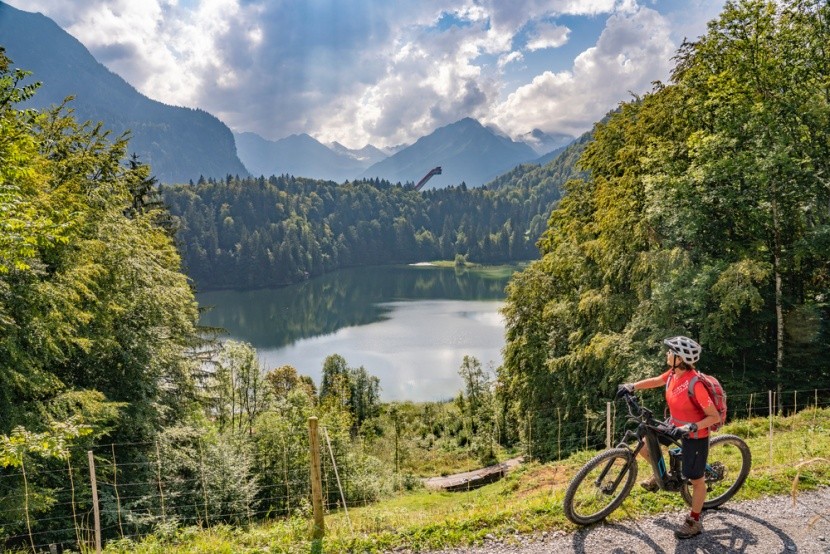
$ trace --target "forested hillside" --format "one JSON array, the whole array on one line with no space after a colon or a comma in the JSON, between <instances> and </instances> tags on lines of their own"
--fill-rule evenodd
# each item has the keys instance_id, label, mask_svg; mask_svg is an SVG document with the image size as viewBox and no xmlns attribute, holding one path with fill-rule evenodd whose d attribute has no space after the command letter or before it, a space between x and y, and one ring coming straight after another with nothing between
<instances>
[{"instance_id":1,"label":"forested hillside","mask_svg":"<svg viewBox=\"0 0 830 554\"><path fill-rule=\"evenodd\" d=\"M537 258L536 244L550 213L560 196L560 186L573 168L569 165L585 143L575 144L548 167L522 166L491 188L452 187L420 192L384 181L372 180L340 184L285 176L255 179L207 180L192 186L165 187L162 192L171 212L180 219L179 243L187 270L200 290L225 287L242 288L284 285L343 267L455 258L458 254L473 262L490 263Z\"/></svg>"},{"instance_id":2,"label":"forested hillside","mask_svg":"<svg viewBox=\"0 0 830 554\"><path fill-rule=\"evenodd\" d=\"M595 406L595 398L612 398L617 384L653 375L662 370L662 338L680 333L698 338L704 347L700 368L716 373L730 393L830 386L830 80L830 26L830 8L826 2L793 0L781 3L751 2L730 3L701 40L682 46L669 84L658 84L650 94L625 104L607 122L599 123L580 161L588 175L570 181L540 243L542 257L516 277L508 289L506 354L499 379L522 428L542 444L554 445L558 417L576 422ZM543 447L542 456L554 455Z\"/></svg>"}]
</instances>

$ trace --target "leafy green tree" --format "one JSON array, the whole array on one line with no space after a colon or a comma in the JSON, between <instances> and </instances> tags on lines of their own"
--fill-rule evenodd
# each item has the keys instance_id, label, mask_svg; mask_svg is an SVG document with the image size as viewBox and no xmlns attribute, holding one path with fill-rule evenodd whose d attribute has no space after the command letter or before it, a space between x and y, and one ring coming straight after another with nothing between
<instances>
[{"instance_id":1,"label":"leafy green tree","mask_svg":"<svg viewBox=\"0 0 830 554\"><path fill-rule=\"evenodd\" d=\"M195 358L188 355L196 340L197 307L187 277L180 271L180 260L163 208L150 202L153 187L147 166L124 161L128 136L112 138L101 124L78 123L64 104L43 112L19 109L18 104L33 94L35 86L21 84L26 72L10 71L10 61L0 52L0 250L0 433L36 437L48 431L56 421L73 422L91 428L93 432L76 440L87 449L102 441L129 443L121 459L126 462L144 459L160 428L194 416L198 410L194 386ZM66 471L77 473L80 462L73 459L59 465L53 458L34 459L35 478L29 483L33 488L58 491L65 486ZM44 540L63 537L55 526L70 499L61 497L39 529ZM0 495L19 493L6 487Z\"/></svg>"},{"instance_id":2,"label":"leafy green tree","mask_svg":"<svg viewBox=\"0 0 830 554\"><path fill-rule=\"evenodd\" d=\"M247 524L257 511L257 500L260 490L254 468L255 457L249 442L243 438L230 433L220 434L208 432L204 429L187 426L170 426L158 436L159 452L160 483L165 496L165 515L187 522ZM148 493L145 497L134 503L127 502L127 506L137 512L144 508L155 514L161 513L156 490ZM131 517L140 517L136 512Z\"/></svg>"},{"instance_id":3,"label":"leafy green tree","mask_svg":"<svg viewBox=\"0 0 830 554\"><path fill-rule=\"evenodd\" d=\"M339 406L344 407L349 406L351 393L349 379L349 369L346 360L341 356L337 354L333 354L326 357L323 364L322 371L322 377L319 396L321 405L327 402L332 402Z\"/></svg>"},{"instance_id":4,"label":"leafy green tree","mask_svg":"<svg viewBox=\"0 0 830 554\"><path fill-rule=\"evenodd\" d=\"M748 0L728 3L701 40L681 47L671 85L658 84L652 93L625 104L596 126L579 162L586 173L566 185L567 194L553 213L539 245L544 258L532 264L508 288L506 361L499 375L503 397L516 415L524 438L532 435L541 455L550 457L560 420L571 427L599 408L618 383L654 374L661 367L661 338L680 333L699 338L705 349L700 366L717 374L733 394L765 387L809 387L828 382L827 343L820 321L827 321L828 214L827 161L828 82L818 74L828 63L827 50L814 46L826 37L827 3L800 1L778 3Z\"/></svg>"},{"instance_id":5,"label":"leafy green tree","mask_svg":"<svg viewBox=\"0 0 830 554\"><path fill-rule=\"evenodd\" d=\"M220 431L224 431L226 427L232 432L247 430L248 434L252 433L255 419L268 402L261 369L255 349L248 343L229 340L223 344L219 357L216 373L217 389L218 393L215 398L215 410L218 420Z\"/></svg>"},{"instance_id":6,"label":"leafy green tree","mask_svg":"<svg viewBox=\"0 0 830 554\"><path fill-rule=\"evenodd\" d=\"M287 397L287 395L301 386L301 381L296 369L290 365L284 365L267 372L264 377L265 381L270 387L271 393L274 399L278 401Z\"/></svg>"},{"instance_id":7,"label":"leafy green tree","mask_svg":"<svg viewBox=\"0 0 830 554\"><path fill-rule=\"evenodd\" d=\"M66 242L66 229L72 219L71 214L57 210L50 204L43 202L42 182L46 179L36 137L30 132L44 116L32 110L18 110L17 105L31 98L41 83L22 85L29 73L20 69L11 70L11 61L6 57L4 48L0 47L0 158L4 161L0 166L0 273L6 274L12 271L23 271L31 269L30 261L35 258L39 247L47 246L52 242Z\"/></svg>"},{"instance_id":8,"label":"leafy green tree","mask_svg":"<svg viewBox=\"0 0 830 554\"><path fill-rule=\"evenodd\" d=\"M320 391L320 404L324 406L328 405L336 410L340 409L348 413L352 422L351 435L356 437L363 422L378 415L380 383L378 378L369 374L364 367L354 368L349 368L346 361L342 356L335 354L327 357L323 363L322 380Z\"/></svg>"},{"instance_id":9,"label":"leafy green tree","mask_svg":"<svg viewBox=\"0 0 830 554\"><path fill-rule=\"evenodd\" d=\"M301 388L294 388L284 396L278 397L273 410L263 412L256 420L252 439L260 492L258 498L260 510L269 511L278 514L303 514L308 507L308 492L310 485L308 478L309 457L308 418L313 415L313 407L310 396Z\"/></svg>"},{"instance_id":10,"label":"leafy green tree","mask_svg":"<svg viewBox=\"0 0 830 554\"><path fill-rule=\"evenodd\" d=\"M379 398L380 386L380 382L378 377L370 375L362 365L361 367L350 370L349 375L351 399L349 404L354 416L354 426L352 430L353 435L356 435L362 425L365 421L378 415L380 402Z\"/></svg>"},{"instance_id":11,"label":"leafy green tree","mask_svg":"<svg viewBox=\"0 0 830 554\"><path fill-rule=\"evenodd\" d=\"M485 371L478 360L471 356L464 356L459 372L465 385L465 392L460 394L457 402L466 422L467 433L473 449L482 463L487 464L493 463L497 458L494 450L495 438L495 398L492 391L489 373Z\"/></svg>"}]
</instances>

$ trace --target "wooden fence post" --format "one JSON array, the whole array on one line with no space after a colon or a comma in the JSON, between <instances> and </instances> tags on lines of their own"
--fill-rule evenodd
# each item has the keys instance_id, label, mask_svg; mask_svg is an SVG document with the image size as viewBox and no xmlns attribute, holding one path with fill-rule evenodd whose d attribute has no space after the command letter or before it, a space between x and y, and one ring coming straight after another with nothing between
<instances>
[{"instance_id":1,"label":"wooden fence post","mask_svg":"<svg viewBox=\"0 0 830 554\"><path fill-rule=\"evenodd\" d=\"M611 429L611 402L607 402L606 405L606 448L610 449L611 447L612 434Z\"/></svg>"},{"instance_id":2,"label":"wooden fence post","mask_svg":"<svg viewBox=\"0 0 830 554\"><path fill-rule=\"evenodd\" d=\"M819 407L818 402L818 398L817 389L814 390L815 398L815 405L813 415L813 425L815 428L816 417Z\"/></svg>"},{"instance_id":3,"label":"wooden fence post","mask_svg":"<svg viewBox=\"0 0 830 554\"><path fill-rule=\"evenodd\" d=\"M157 457L157 483L160 495L160 505L161 509L162 519L166 522L165 502L162 484L161 471L162 467L161 466L160 449L158 441L155 441L155 446Z\"/></svg>"},{"instance_id":4,"label":"wooden fence post","mask_svg":"<svg viewBox=\"0 0 830 554\"><path fill-rule=\"evenodd\" d=\"M208 507L208 498L205 481L204 459L202 441L203 440L199 439L199 448L200 478L203 497L204 505L204 513L205 523L208 528L210 528L210 523Z\"/></svg>"},{"instance_id":5,"label":"wooden fence post","mask_svg":"<svg viewBox=\"0 0 830 554\"><path fill-rule=\"evenodd\" d=\"M75 492L73 472L71 462L71 456L67 458L68 476L70 484L71 496L71 504L74 530L76 535L76 544L79 550L83 548L80 531L77 519L75 496Z\"/></svg>"},{"instance_id":6,"label":"wooden fence post","mask_svg":"<svg viewBox=\"0 0 830 554\"><path fill-rule=\"evenodd\" d=\"M772 390L768 390L769 408L769 467L771 471L773 460L773 416L774 412L773 399L773 394Z\"/></svg>"},{"instance_id":7,"label":"wooden fence post","mask_svg":"<svg viewBox=\"0 0 830 554\"><path fill-rule=\"evenodd\" d=\"M24 485L24 508L28 533L33 552L36 552L36 550L32 533L31 523L29 509L29 501L28 480L23 455L21 455L21 468Z\"/></svg>"},{"instance_id":8,"label":"wooden fence post","mask_svg":"<svg viewBox=\"0 0 830 554\"><path fill-rule=\"evenodd\" d=\"M116 499L116 504L118 524L121 538L124 536L122 521L121 516L121 511L120 498L117 486L117 470L118 472L115 449L115 444L112 444L111 446L113 465L113 487Z\"/></svg>"},{"instance_id":9,"label":"wooden fence post","mask_svg":"<svg viewBox=\"0 0 830 554\"><path fill-rule=\"evenodd\" d=\"M589 422L589 413L587 407L586 408L585 417L586 421L585 432L585 448L586 452L588 450Z\"/></svg>"},{"instance_id":10,"label":"wooden fence post","mask_svg":"<svg viewBox=\"0 0 830 554\"><path fill-rule=\"evenodd\" d=\"M323 427L324 433L331 459L338 487L346 516L351 531L353 532L352 524L349 516L348 509L342 485L339 476L338 470L326 427Z\"/></svg>"},{"instance_id":11,"label":"wooden fence post","mask_svg":"<svg viewBox=\"0 0 830 554\"><path fill-rule=\"evenodd\" d=\"M318 430L318 418L313 416L308 419L309 428L310 450L310 471L312 494L312 501L314 522L313 523L312 537L315 541L322 539L325 533L322 499L321 466Z\"/></svg>"},{"instance_id":12,"label":"wooden fence post","mask_svg":"<svg viewBox=\"0 0 830 554\"><path fill-rule=\"evenodd\" d=\"M100 554L102 545L101 544L101 535L100 514L95 467L93 452L90 450L87 452L88 456L90 474L91 488L93 501L95 540L95 549L96 553Z\"/></svg>"}]
</instances>

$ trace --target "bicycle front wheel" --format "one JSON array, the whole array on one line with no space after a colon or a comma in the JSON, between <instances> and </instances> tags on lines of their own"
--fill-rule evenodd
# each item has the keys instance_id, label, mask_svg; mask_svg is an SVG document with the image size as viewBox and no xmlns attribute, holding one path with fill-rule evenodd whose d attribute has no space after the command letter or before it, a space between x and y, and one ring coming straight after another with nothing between
<instances>
[{"instance_id":1,"label":"bicycle front wheel","mask_svg":"<svg viewBox=\"0 0 830 554\"><path fill-rule=\"evenodd\" d=\"M602 452L589 461L573 478L566 492L564 503L564 513L571 522L580 525L588 525L602 520L617 508L631 491L637 476L637 464L631 451L625 448L614 448Z\"/></svg>"},{"instance_id":2,"label":"bicycle front wheel","mask_svg":"<svg viewBox=\"0 0 830 554\"><path fill-rule=\"evenodd\" d=\"M734 435L721 435L710 440L708 460L704 476L707 489L707 494L703 508L708 509L717 507L723 504L735 495L744 483L749 473L751 465L751 453L749 448L742 439ZM685 502L691 506L692 502L692 484L687 482L681 489L681 494Z\"/></svg>"}]
</instances>

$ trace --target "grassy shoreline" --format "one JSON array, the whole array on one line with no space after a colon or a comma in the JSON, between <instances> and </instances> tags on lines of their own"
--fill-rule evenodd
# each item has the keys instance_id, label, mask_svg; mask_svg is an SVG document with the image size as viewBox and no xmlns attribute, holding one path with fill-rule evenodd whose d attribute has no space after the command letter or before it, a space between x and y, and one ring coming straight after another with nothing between
<instances>
[{"instance_id":1,"label":"grassy shoreline","mask_svg":"<svg viewBox=\"0 0 830 554\"><path fill-rule=\"evenodd\" d=\"M401 547L418 551L481 544L487 536L509 540L516 532L523 533L576 529L565 519L561 506L564 493L572 475L596 452L579 452L564 461L542 464L535 461L524 465L499 482L471 492L450 493L421 490L403 494L366 507L350 509L348 520L343 509L326 515L327 534L322 544L312 544L308 537L310 526L307 514L241 529L224 526L203 530L195 528L163 529L139 542L117 541L107 544L106 552L172 553L221 552L274 552L297 553L319 550L326 552L382 552ZM733 502L778 494L790 494L797 479L798 490L807 490L830 484L830 464L818 458L830 450L830 409L807 409L787 418L775 418L771 460L768 418L734 421L723 428L723 433L737 434L746 440L752 450L753 466L748 480ZM609 519L614 522L686 507L679 494L649 493L636 486L629 498ZM798 464L817 459L799 468ZM641 465L640 475L648 469Z\"/></svg>"}]
</instances>

